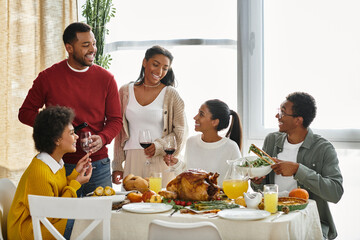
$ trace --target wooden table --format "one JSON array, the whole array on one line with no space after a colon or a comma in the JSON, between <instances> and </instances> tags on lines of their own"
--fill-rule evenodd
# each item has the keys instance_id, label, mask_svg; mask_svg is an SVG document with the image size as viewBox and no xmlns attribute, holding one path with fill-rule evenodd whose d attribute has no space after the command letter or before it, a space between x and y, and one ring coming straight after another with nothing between
<instances>
[{"instance_id":1,"label":"wooden table","mask_svg":"<svg viewBox=\"0 0 360 240\"><path fill-rule=\"evenodd\" d=\"M263 240L268 239L322 239L322 234L320 221L315 200L309 200L308 206L303 210L291 212L289 214L280 216L277 220L271 221L277 215L275 214L260 220L244 221L223 219L218 217L210 218L207 216L175 213L172 217L169 217L171 211L163 213L149 214L144 214L132 213L121 210L117 211L113 211L111 222L111 239L138 240L146 240L147 238L149 224L154 219L177 222L186 222L209 221L215 224L218 228L224 240L239 239L259 239ZM76 220L73 228L72 239L79 235L79 234L90 222L86 220ZM87 239L101 239L102 230L98 225Z\"/></svg>"}]
</instances>

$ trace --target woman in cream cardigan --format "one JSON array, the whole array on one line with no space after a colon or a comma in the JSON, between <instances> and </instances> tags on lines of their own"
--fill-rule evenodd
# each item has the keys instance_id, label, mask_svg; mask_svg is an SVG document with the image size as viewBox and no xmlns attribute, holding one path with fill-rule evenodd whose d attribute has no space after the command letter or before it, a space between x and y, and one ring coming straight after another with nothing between
<instances>
[{"instance_id":1,"label":"woman in cream cardigan","mask_svg":"<svg viewBox=\"0 0 360 240\"><path fill-rule=\"evenodd\" d=\"M137 176L148 177L149 172L147 168L150 167L162 173L162 185L165 186L171 179L175 177L163 160L164 153L163 146L165 145L167 136L175 136L178 147L174 153L175 157L182 150L186 136L186 121L183 101L174 87L175 76L171 66L173 58L172 54L167 50L159 46L154 46L147 50L142 65L140 76L135 82L131 82L121 87L119 91L123 117L123 128L120 133L115 139L114 150L113 173L113 182L118 185L121 179L131 173ZM149 129L153 139L152 145L143 150L139 143L138 136L141 129ZM150 166L145 165L148 160L150 160ZM122 164L125 160L125 166L123 170Z\"/></svg>"}]
</instances>

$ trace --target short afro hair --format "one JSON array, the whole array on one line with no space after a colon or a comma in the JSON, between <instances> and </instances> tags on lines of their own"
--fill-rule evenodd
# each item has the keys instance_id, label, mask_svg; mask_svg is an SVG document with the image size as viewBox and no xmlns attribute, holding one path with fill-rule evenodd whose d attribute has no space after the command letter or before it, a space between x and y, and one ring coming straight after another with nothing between
<instances>
[{"instance_id":1,"label":"short afro hair","mask_svg":"<svg viewBox=\"0 0 360 240\"><path fill-rule=\"evenodd\" d=\"M53 153L56 147L56 141L61 138L62 134L67 126L72 123L75 116L74 112L71 108L60 106L50 106L40 112L36 117L33 128L33 137L35 144L35 148L40 152L45 152L49 154Z\"/></svg>"},{"instance_id":2,"label":"short afro hair","mask_svg":"<svg viewBox=\"0 0 360 240\"><path fill-rule=\"evenodd\" d=\"M294 116L299 116L303 118L303 125L305 128L309 127L311 123L314 119L316 115L317 108L315 100L310 94L303 92L296 92L289 94L286 98L286 100L292 102L293 104L292 110Z\"/></svg>"},{"instance_id":3,"label":"short afro hair","mask_svg":"<svg viewBox=\"0 0 360 240\"><path fill-rule=\"evenodd\" d=\"M75 35L79 32L89 32L93 29L88 24L80 22L73 22L75 23L71 23L64 31L63 36L63 41L65 46L68 42L68 44L72 44L75 41L77 41L77 35Z\"/></svg>"}]
</instances>

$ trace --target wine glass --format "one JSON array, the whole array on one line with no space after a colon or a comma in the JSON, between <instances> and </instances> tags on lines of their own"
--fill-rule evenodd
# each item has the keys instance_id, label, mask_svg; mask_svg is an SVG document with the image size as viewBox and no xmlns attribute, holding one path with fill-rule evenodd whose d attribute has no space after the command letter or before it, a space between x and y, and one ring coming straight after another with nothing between
<instances>
[{"instance_id":1,"label":"wine glass","mask_svg":"<svg viewBox=\"0 0 360 240\"><path fill-rule=\"evenodd\" d=\"M229 167L224 178L223 183L223 190L226 195L234 202L235 199L239 197L244 195L245 192L247 192L249 184L248 185L249 176L249 172L248 168L243 168L239 167L246 163L242 162L248 160L227 160Z\"/></svg>"},{"instance_id":2,"label":"wine glass","mask_svg":"<svg viewBox=\"0 0 360 240\"><path fill-rule=\"evenodd\" d=\"M86 132L81 132L80 143L82 148L84 152L89 153L90 151L90 147L89 145L93 142L91 136L91 132L89 131L84 131Z\"/></svg>"},{"instance_id":3,"label":"wine glass","mask_svg":"<svg viewBox=\"0 0 360 240\"><path fill-rule=\"evenodd\" d=\"M167 136L165 139L165 146L164 144L163 148L167 156L169 157L174 154L175 150L176 152L177 146L176 137L174 136ZM175 170L173 169L169 166L170 168L164 171L171 172Z\"/></svg>"},{"instance_id":4,"label":"wine glass","mask_svg":"<svg viewBox=\"0 0 360 240\"><path fill-rule=\"evenodd\" d=\"M152 139L150 130L146 129L143 129L139 131L139 142L142 148L143 147L145 149L149 147L152 143ZM149 169L150 169L150 165L151 163L148 157L147 156L145 163L145 167L143 172L143 176L146 177L147 177Z\"/></svg>"},{"instance_id":5,"label":"wine glass","mask_svg":"<svg viewBox=\"0 0 360 240\"><path fill-rule=\"evenodd\" d=\"M176 150L177 146L176 137L174 136L167 136L165 140L166 142L163 148L166 154L169 155L173 155Z\"/></svg>"}]
</instances>

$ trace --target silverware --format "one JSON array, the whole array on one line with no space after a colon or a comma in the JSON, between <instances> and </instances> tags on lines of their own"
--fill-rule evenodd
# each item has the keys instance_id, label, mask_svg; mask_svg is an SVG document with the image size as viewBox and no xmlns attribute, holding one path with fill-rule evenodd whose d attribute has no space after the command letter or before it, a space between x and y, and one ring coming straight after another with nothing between
<instances>
[{"instance_id":1,"label":"silverware","mask_svg":"<svg viewBox=\"0 0 360 240\"><path fill-rule=\"evenodd\" d=\"M168 216L171 217L176 211L177 213L178 209L174 209L173 212Z\"/></svg>"},{"instance_id":2,"label":"silverware","mask_svg":"<svg viewBox=\"0 0 360 240\"><path fill-rule=\"evenodd\" d=\"M282 215L285 213L281 211L282 212L279 212L272 220L271 218L271 222L275 221L277 219Z\"/></svg>"}]
</instances>

